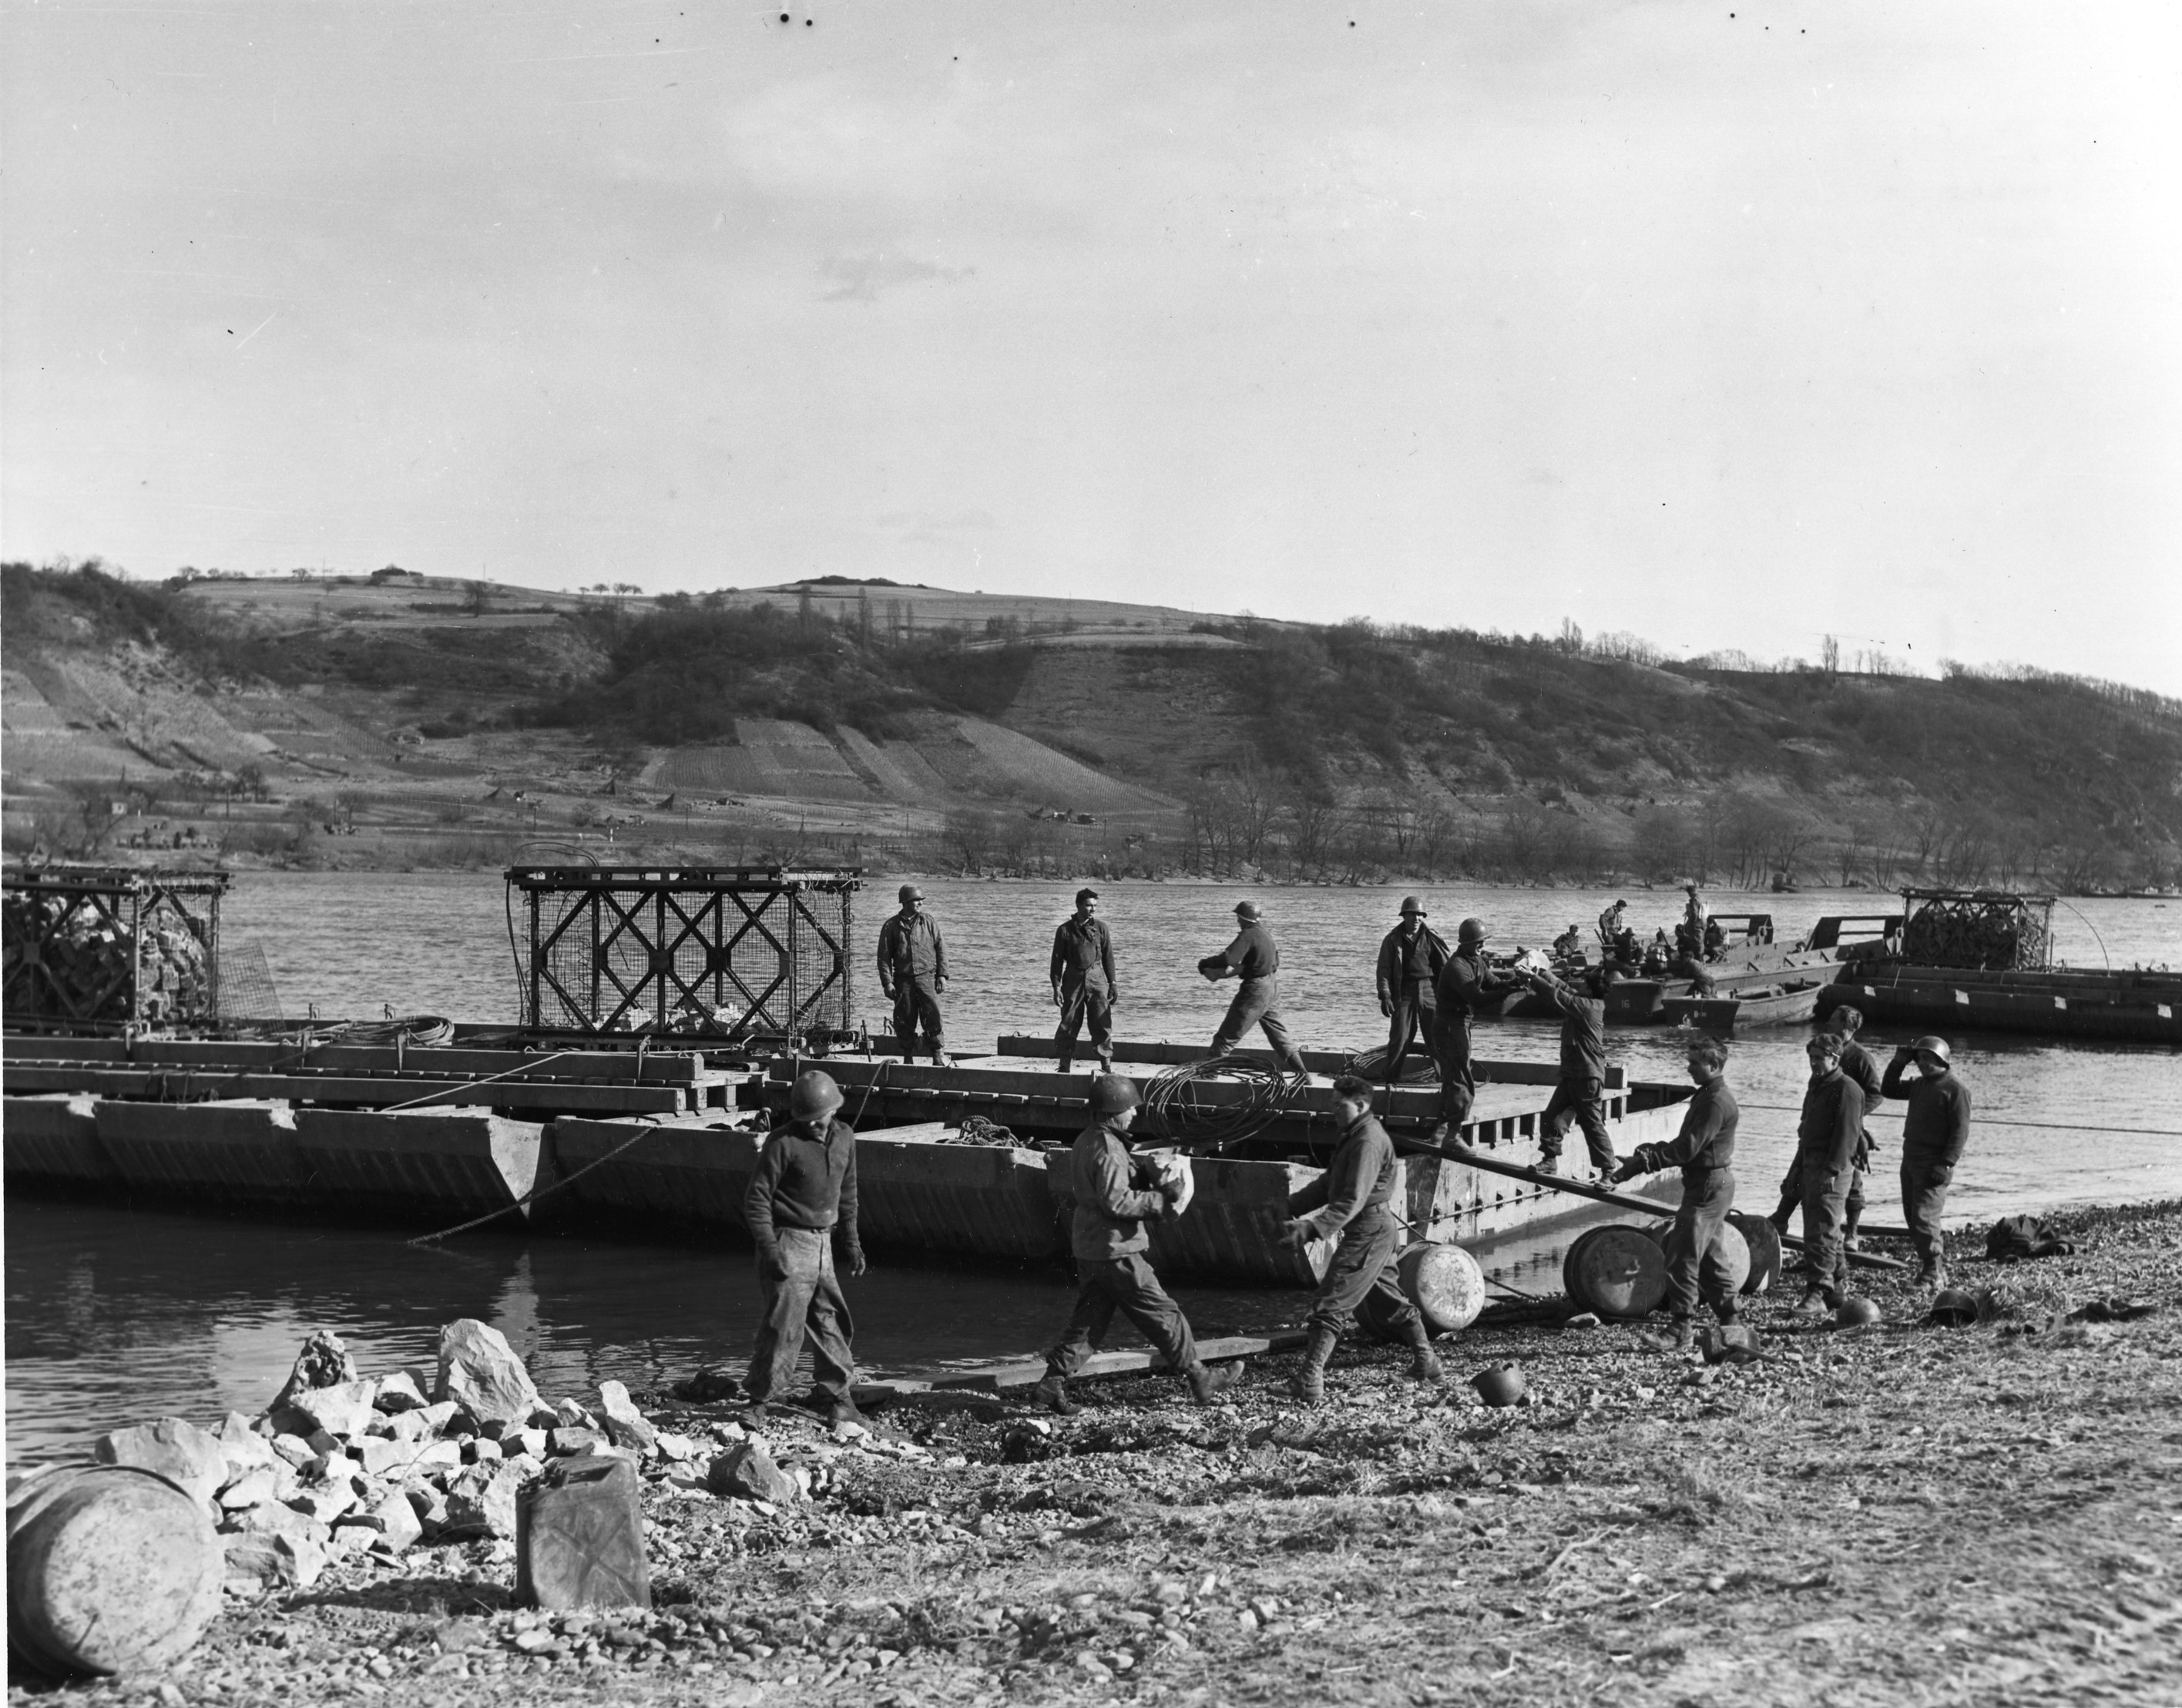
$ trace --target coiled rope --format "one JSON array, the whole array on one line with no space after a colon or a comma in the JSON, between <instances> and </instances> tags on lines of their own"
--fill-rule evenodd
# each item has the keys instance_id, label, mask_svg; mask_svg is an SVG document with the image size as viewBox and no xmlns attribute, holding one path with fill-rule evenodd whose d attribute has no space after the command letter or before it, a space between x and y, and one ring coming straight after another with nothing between
<instances>
[{"instance_id":1,"label":"coiled rope","mask_svg":"<svg viewBox=\"0 0 2182 1708\"><path fill-rule=\"evenodd\" d=\"M1288 1110L1308 1085L1308 1075L1289 1075L1273 1065L1230 1056L1209 1059L1166 1069L1152 1079L1142 1094L1145 1117L1162 1135L1193 1148L1223 1149L1254 1136ZM1211 1081L1242 1087L1241 1097L1215 1100L1204 1095L1202 1088Z\"/></svg>"}]
</instances>

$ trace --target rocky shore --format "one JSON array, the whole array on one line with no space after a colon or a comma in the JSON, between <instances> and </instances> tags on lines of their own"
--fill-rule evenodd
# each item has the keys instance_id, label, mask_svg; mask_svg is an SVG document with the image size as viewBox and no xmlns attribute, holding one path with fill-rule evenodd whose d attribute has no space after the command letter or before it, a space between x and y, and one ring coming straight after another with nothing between
<instances>
[{"instance_id":1,"label":"rocky shore","mask_svg":"<svg viewBox=\"0 0 2182 1708\"><path fill-rule=\"evenodd\" d=\"M237 1417L203 1433L221 1467L201 1466L230 1529L227 1606L192 1654L161 1675L57 1687L14 1676L8 1699L144 1704L369 1701L944 1704L1022 1701L1783 1704L2157 1699L2182 1667L2182 1203L2056 1216L2075 1254L2003 1268L1958 1244L1957 1280L1982 1299L1981 1321L1954 1329L1924 1323L1925 1296L1890 1277L1872 1286L1884 1320L1855 1331L1792 1327L1780 1298L1759 1302L1765 1358L1745 1366L1645 1351L1628 1325L1476 1328L1445 1343L1452 1379L1421 1388L1392 1349L1344 1345L1320 1408L1287 1397L1287 1357L1256 1367L1226 1406L1197 1411L1156 1376L1091 1385L1080 1417L1046 1419L989 1396L936 1392L891 1405L863 1433L779 1412L754 1437L733 1404L606 1392L546 1401L467 1327L452 1399L430 1400L418 1374L348 1373L324 1342L261 1424ZM569 1454L624 1456L640 1467L653 1608L548 1615L515 1606L512 1500L524 1480ZM1462 1379L1504 1360L1526 1374L1524 1404L1488 1410Z\"/></svg>"}]
</instances>

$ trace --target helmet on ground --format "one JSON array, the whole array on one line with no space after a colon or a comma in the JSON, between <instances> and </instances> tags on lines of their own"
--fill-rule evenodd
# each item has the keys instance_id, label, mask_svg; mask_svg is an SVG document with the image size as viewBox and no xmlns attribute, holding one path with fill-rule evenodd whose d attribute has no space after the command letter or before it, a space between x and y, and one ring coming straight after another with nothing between
<instances>
[{"instance_id":1,"label":"helmet on ground","mask_svg":"<svg viewBox=\"0 0 2182 1708\"><path fill-rule=\"evenodd\" d=\"M1836 1325L1845 1329L1875 1324L1881 1320L1881 1313L1876 1302L1862 1296L1849 1295L1843 1297L1836 1312Z\"/></svg>"},{"instance_id":2,"label":"helmet on ground","mask_svg":"<svg viewBox=\"0 0 2182 1708\"><path fill-rule=\"evenodd\" d=\"M1233 911L1238 917L1247 922L1256 922L1262 918L1262 911L1258 904L1254 901L1246 899L1235 904Z\"/></svg>"},{"instance_id":3,"label":"helmet on ground","mask_svg":"<svg viewBox=\"0 0 2182 1708\"><path fill-rule=\"evenodd\" d=\"M1520 1368L1512 1364L1500 1364L1486 1368L1472 1378L1470 1385L1486 1405L1495 1407L1515 1406L1522 1398L1526 1386Z\"/></svg>"},{"instance_id":4,"label":"helmet on ground","mask_svg":"<svg viewBox=\"0 0 2182 1708\"><path fill-rule=\"evenodd\" d=\"M800 1119L813 1119L830 1117L844 1105L844 1097L835 1081L823 1070L807 1070L795 1079L790 1092L789 1110L792 1116Z\"/></svg>"},{"instance_id":5,"label":"helmet on ground","mask_svg":"<svg viewBox=\"0 0 2182 1708\"><path fill-rule=\"evenodd\" d=\"M905 883L901 886L898 893L898 899L903 903L923 899L923 893L918 886L913 883Z\"/></svg>"},{"instance_id":6,"label":"helmet on ground","mask_svg":"<svg viewBox=\"0 0 2182 1708\"><path fill-rule=\"evenodd\" d=\"M1927 1320L1941 1326L1958 1327L1967 1326L1976 1322L1979 1307L1974 1297L1963 1290L1950 1288L1941 1291L1934 1296Z\"/></svg>"},{"instance_id":7,"label":"helmet on ground","mask_svg":"<svg viewBox=\"0 0 2182 1708\"><path fill-rule=\"evenodd\" d=\"M1096 1117L1103 1118L1117 1114L1138 1106L1141 1099L1135 1086L1128 1077L1104 1073L1094 1080L1089 1097L1091 1113Z\"/></svg>"},{"instance_id":8,"label":"helmet on ground","mask_svg":"<svg viewBox=\"0 0 2182 1708\"><path fill-rule=\"evenodd\" d=\"M1947 1039L1936 1035L1927 1035L1915 1039L1911 1047L1913 1052L1933 1053L1944 1063L1951 1063L1951 1051Z\"/></svg>"},{"instance_id":9,"label":"helmet on ground","mask_svg":"<svg viewBox=\"0 0 2182 1708\"><path fill-rule=\"evenodd\" d=\"M1483 920L1475 917L1462 920L1458 929L1459 940L1465 942L1481 942L1485 941L1487 934Z\"/></svg>"},{"instance_id":10,"label":"helmet on ground","mask_svg":"<svg viewBox=\"0 0 2182 1708\"><path fill-rule=\"evenodd\" d=\"M1426 916L1426 910L1418 897L1413 895L1404 898L1398 910L1403 915Z\"/></svg>"}]
</instances>

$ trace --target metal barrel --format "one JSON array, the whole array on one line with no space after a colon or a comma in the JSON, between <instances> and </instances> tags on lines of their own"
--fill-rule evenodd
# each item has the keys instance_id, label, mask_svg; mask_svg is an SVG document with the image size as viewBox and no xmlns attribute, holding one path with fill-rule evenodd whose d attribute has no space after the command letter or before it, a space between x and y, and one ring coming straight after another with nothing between
<instances>
[{"instance_id":1,"label":"metal barrel","mask_svg":"<svg viewBox=\"0 0 2182 1708\"><path fill-rule=\"evenodd\" d=\"M1427 1327L1435 1334L1456 1332L1470 1325L1481 1313L1486 1299L1483 1271L1471 1254L1457 1246L1441 1243L1415 1243L1404 1249L1396 1261L1402 1291L1425 1318Z\"/></svg>"},{"instance_id":2,"label":"metal barrel","mask_svg":"<svg viewBox=\"0 0 2182 1708\"><path fill-rule=\"evenodd\" d=\"M130 1466L85 1466L58 1468L19 1486L8 1506L7 1557L8 1637L14 1652L39 1669L58 1676L130 1672L166 1666L191 1648L220 1606L224 1567L223 1550L208 1513L195 1499L163 1476Z\"/></svg>"},{"instance_id":3,"label":"metal barrel","mask_svg":"<svg viewBox=\"0 0 2182 1708\"><path fill-rule=\"evenodd\" d=\"M1663 1302L1666 1292L1666 1269L1659 1243L1640 1227L1614 1223L1589 1230L1570 1245L1564 1261L1564 1288L1573 1302L1603 1317L1642 1318Z\"/></svg>"}]
</instances>

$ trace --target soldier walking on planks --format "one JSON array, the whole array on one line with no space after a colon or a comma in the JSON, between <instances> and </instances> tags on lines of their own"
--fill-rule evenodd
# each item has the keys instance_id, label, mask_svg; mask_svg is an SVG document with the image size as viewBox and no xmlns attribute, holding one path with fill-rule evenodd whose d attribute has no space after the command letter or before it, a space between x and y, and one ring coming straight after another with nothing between
<instances>
[{"instance_id":1,"label":"soldier walking on planks","mask_svg":"<svg viewBox=\"0 0 2182 1708\"><path fill-rule=\"evenodd\" d=\"M945 952L938 926L922 909L923 893L915 883L905 883L899 891L900 911L887 920L878 935L877 959L882 990L894 1004L893 1027L905 1060L913 1060L919 1027L936 1067L950 1066L944 1047L943 1020L939 999L948 982Z\"/></svg>"},{"instance_id":2,"label":"soldier walking on planks","mask_svg":"<svg viewBox=\"0 0 2182 1708\"><path fill-rule=\"evenodd\" d=\"M1541 1122L1540 1169L1553 1173L1570 1124L1581 1125L1592 1164L1602 1176L1610 1174L1617 1165L1605 1119L1603 1097L1606 1071L1603 998L1580 992L1550 973L1538 970L1529 976L1531 989L1551 1000L1562 1015L1559 1078ZM1601 969L1602 989L1613 975Z\"/></svg>"},{"instance_id":3,"label":"soldier walking on planks","mask_svg":"<svg viewBox=\"0 0 2182 1708\"><path fill-rule=\"evenodd\" d=\"M1701 1295L1724 1328L1736 1320L1740 1285L1730 1285L1714 1249L1723 1224L1733 1205L1736 1185L1732 1165L1739 1110L1724 1078L1727 1048L1715 1037L1697 1037L1687 1045L1687 1073L1698 1089L1686 1108L1679 1135L1671 1141L1638 1146L1612 1176L1616 1185L1675 1165L1682 1171L1682 1197L1665 1241L1670 1330L1665 1335L1641 1337L1656 1351L1684 1351L1693 1343L1692 1316Z\"/></svg>"},{"instance_id":4,"label":"soldier walking on planks","mask_svg":"<svg viewBox=\"0 0 2182 1708\"><path fill-rule=\"evenodd\" d=\"M1310 1403L1324 1400L1324 1370L1341 1335L1353 1323L1354 1311L1367 1295L1377 1294L1384 1319L1403 1335L1412 1352L1411 1374L1420 1381L1439 1381L1444 1374L1421 1316L1399 1288L1393 1260L1405 1223L1404 1209L1391 1202L1401 1173L1391 1140L1371 1112L1372 1085L1357 1075L1343 1075L1332 1082L1332 1114L1342 1136L1324 1175L1290 1201L1289 1240L1304 1243L1314 1238L1339 1238L1308 1318L1310 1333L1302 1364L1291 1383L1291 1393Z\"/></svg>"},{"instance_id":5,"label":"soldier walking on planks","mask_svg":"<svg viewBox=\"0 0 2182 1708\"><path fill-rule=\"evenodd\" d=\"M1418 898L1411 895L1401 901L1399 924L1382 940L1376 964L1376 987L1382 1014L1391 1022L1383 1078L1390 1086L1400 1082L1402 1062L1413 1039L1421 1032L1429 1046L1436 1028L1437 981L1450 955L1447 944L1426 924L1427 913Z\"/></svg>"},{"instance_id":6,"label":"soldier walking on planks","mask_svg":"<svg viewBox=\"0 0 2182 1708\"><path fill-rule=\"evenodd\" d=\"M1048 1356L1047 1374L1032 1390L1033 1401L1063 1416L1079 1410L1066 1388L1102 1340L1116 1312L1123 1314L1187 1381L1193 1402L1204 1406L1240 1378L1239 1364L1208 1367L1200 1360L1188 1318L1162 1286L1146 1258L1149 1242L1144 1219L1180 1211L1188 1197L1187 1164L1158 1169L1131 1157L1125 1137L1136 1118L1140 1098L1127 1078L1103 1075L1093 1082L1089 1103L1094 1122L1075 1140L1071 1159L1071 1240L1080 1284L1076 1307L1061 1340Z\"/></svg>"},{"instance_id":7,"label":"soldier walking on planks","mask_svg":"<svg viewBox=\"0 0 2182 1708\"><path fill-rule=\"evenodd\" d=\"M1948 1186L1968 1141L1971 1109L1970 1094L1952 1069L1949 1046L1943 1037L1928 1035L1897 1051L1883 1075L1883 1096L1907 1101L1901 1175L1903 1213L1921 1261L1919 1283L1938 1289L1947 1286L1942 1218ZM1904 1080L1912 1062L1918 1070L1915 1080Z\"/></svg>"},{"instance_id":8,"label":"soldier walking on planks","mask_svg":"<svg viewBox=\"0 0 2182 1708\"><path fill-rule=\"evenodd\" d=\"M1261 1027L1277 1063L1287 1072L1308 1075L1302 1054L1292 1042L1277 1009L1279 953L1270 932L1262 923L1262 911L1255 902L1246 900L1235 905L1238 932L1226 950L1199 960L1198 970L1214 982L1232 976L1241 981L1207 1053L1214 1059L1231 1053L1254 1024Z\"/></svg>"},{"instance_id":9,"label":"soldier walking on planks","mask_svg":"<svg viewBox=\"0 0 2182 1708\"><path fill-rule=\"evenodd\" d=\"M1472 1020L1479 1009L1517 988L1518 980L1488 968L1485 957L1487 931L1481 920L1474 917L1463 920L1458 929L1458 946L1441 970L1433 1013L1432 1040L1442 1089L1441 1119L1432 1137L1439 1144L1465 1122L1475 1099L1476 1086L1471 1064Z\"/></svg>"},{"instance_id":10,"label":"soldier walking on planks","mask_svg":"<svg viewBox=\"0 0 2182 1708\"><path fill-rule=\"evenodd\" d=\"M750 1421L758 1424L783 1389L790 1384L806 1332L813 1353L813 1401L833 1424L861 1421L849 1386L853 1379L852 1323L836 1271L833 1246L838 1239L843 1262L851 1277L864 1274L866 1263L859 1237L854 1131L835 1117L845 1101L833 1079L820 1070L800 1074L791 1087L789 1119L768 1134L745 1197L745 1216L756 1245L761 1315L746 1380Z\"/></svg>"},{"instance_id":11,"label":"soldier walking on planks","mask_svg":"<svg viewBox=\"0 0 2182 1708\"><path fill-rule=\"evenodd\" d=\"M1839 1306L1847 1292L1847 1258L1843 1241L1845 1201L1863 1130L1863 1089L1840 1068L1844 1040L1838 1034L1823 1031L1814 1034L1806 1047L1811 1070L1798 1128L1798 1158L1803 1197L1803 1235L1808 1278L1804 1295L1794 1311L1798 1317L1816 1318Z\"/></svg>"},{"instance_id":12,"label":"soldier walking on planks","mask_svg":"<svg viewBox=\"0 0 2182 1708\"><path fill-rule=\"evenodd\" d=\"M1099 892L1087 887L1076 893L1076 913L1056 929L1049 969L1053 998L1061 1016L1055 1034L1059 1072L1071 1071L1078 1033L1088 1020L1091 1042L1103 1074L1111 1072L1113 1056L1111 1014L1119 995L1110 934L1105 922L1097 917Z\"/></svg>"},{"instance_id":13,"label":"soldier walking on planks","mask_svg":"<svg viewBox=\"0 0 2182 1708\"><path fill-rule=\"evenodd\" d=\"M1841 1070L1861 1088L1866 1115L1876 1106L1881 1093L1881 1073L1875 1059L1854 1038L1863 1022L1861 1011L1844 1004L1830 1014L1821 1030L1837 1035L1841 1040ZM1859 1223L1867 1204L1871 1157L1877 1145L1867 1127L1860 1135L1855 1164L1845 1202L1842 1237L1846 1249L1858 1249ZM1791 1219L1802 1203L1801 1151L1791 1158L1788 1169L1781 1182L1780 1203L1770 1219L1777 1230L1786 1235Z\"/></svg>"}]
</instances>

